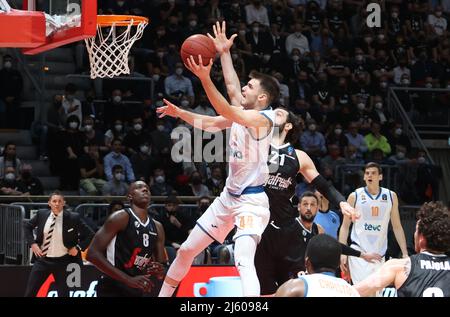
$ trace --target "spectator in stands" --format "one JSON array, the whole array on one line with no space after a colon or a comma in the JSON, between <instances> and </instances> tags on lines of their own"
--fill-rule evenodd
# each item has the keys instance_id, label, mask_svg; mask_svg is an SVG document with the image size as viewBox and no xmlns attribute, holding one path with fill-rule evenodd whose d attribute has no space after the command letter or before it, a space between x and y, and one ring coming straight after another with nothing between
<instances>
[{"instance_id":1,"label":"spectator in stands","mask_svg":"<svg viewBox=\"0 0 450 317\"><path fill-rule=\"evenodd\" d=\"M308 40L306 36L302 34L302 25L300 22L296 22L293 27L294 32L287 36L286 41L286 53L287 55L291 55L292 51L294 48L298 48L302 56L309 53L310 51L309 44Z\"/></svg>"},{"instance_id":2,"label":"spectator in stands","mask_svg":"<svg viewBox=\"0 0 450 317\"><path fill-rule=\"evenodd\" d=\"M264 1L258 0L252 0L250 4L246 5L245 8L246 24L249 25L254 24L252 23L257 22L267 27L271 26L270 25L268 14L268 11L264 4L261 3Z\"/></svg>"},{"instance_id":3,"label":"spectator in stands","mask_svg":"<svg viewBox=\"0 0 450 317\"><path fill-rule=\"evenodd\" d=\"M391 124L389 131L387 134L388 141L391 146L392 147L396 147L394 146L400 145L404 146L406 149L406 153L410 152L411 148L411 142L408 137L404 133L402 124L399 122L395 122Z\"/></svg>"},{"instance_id":4,"label":"spectator in stands","mask_svg":"<svg viewBox=\"0 0 450 317\"><path fill-rule=\"evenodd\" d=\"M129 183L135 181L135 177L129 158L122 154L122 141L118 139L114 139L112 143L112 151L104 157L104 169L107 181L109 181L113 179L112 169L114 165L121 165L126 175L125 179L123 180Z\"/></svg>"},{"instance_id":5,"label":"spectator in stands","mask_svg":"<svg viewBox=\"0 0 450 317\"><path fill-rule=\"evenodd\" d=\"M406 155L407 153L406 147L403 146L399 144L395 145L396 152L388 158L392 161L397 165L400 164L404 164L408 162L409 160Z\"/></svg>"},{"instance_id":6,"label":"spectator in stands","mask_svg":"<svg viewBox=\"0 0 450 317\"><path fill-rule=\"evenodd\" d=\"M158 119L156 122L156 130L155 130L150 133L152 144L152 148L154 152L154 154L158 155L161 153L169 153L172 143L170 137L170 136L167 132L164 120Z\"/></svg>"},{"instance_id":7,"label":"spectator in stands","mask_svg":"<svg viewBox=\"0 0 450 317\"><path fill-rule=\"evenodd\" d=\"M21 170L21 175L18 186L22 190L23 190L24 195L44 195L44 188L41 181L40 182L39 178L33 176L32 170L32 166L29 164L24 164Z\"/></svg>"},{"instance_id":8,"label":"spectator in stands","mask_svg":"<svg viewBox=\"0 0 450 317\"><path fill-rule=\"evenodd\" d=\"M395 84L400 85L401 83L401 79L403 75L403 74L407 74L410 78L411 74L411 72L410 70L407 66L407 61L406 57L402 57L399 61L399 65L393 69L393 80Z\"/></svg>"},{"instance_id":9,"label":"spectator in stands","mask_svg":"<svg viewBox=\"0 0 450 317\"><path fill-rule=\"evenodd\" d=\"M383 126L388 122L389 117L385 108L383 104L383 100L381 96L377 95L373 97L374 106L372 112L370 113L370 117L371 117L373 121L377 121L378 122Z\"/></svg>"},{"instance_id":10,"label":"spectator in stands","mask_svg":"<svg viewBox=\"0 0 450 317\"><path fill-rule=\"evenodd\" d=\"M104 185L102 189L102 196L123 196L127 195L129 185L125 181L125 173L123 167L120 165L114 165L112 168L110 173L113 175L113 178L106 183Z\"/></svg>"},{"instance_id":11,"label":"spectator in stands","mask_svg":"<svg viewBox=\"0 0 450 317\"><path fill-rule=\"evenodd\" d=\"M211 177L207 180L206 184L212 196L219 196L223 189L225 182L222 169L220 166L216 165L211 168Z\"/></svg>"},{"instance_id":12,"label":"spectator in stands","mask_svg":"<svg viewBox=\"0 0 450 317\"><path fill-rule=\"evenodd\" d=\"M114 119L120 119L125 121L129 118L129 114L123 102L123 92L119 87L115 86L111 93L111 95L105 107L105 124L112 124Z\"/></svg>"},{"instance_id":13,"label":"spectator in stands","mask_svg":"<svg viewBox=\"0 0 450 317\"><path fill-rule=\"evenodd\" d=\"M17 179L20 174L20 172L22 168L22 164L21 160L17 157L16 153L16 149L17 147L15 143L8 141L3 149L2 155L0 157L0 178L3 178L5 174L5 171L7 167L14 167L15 171L15 175Z\"/></svg>"},{"instance_id":14,"label":"spectator in stands","mask_svg":"<svg viewBox=\"0 0 450 317\"><path fill-rule=\"evenodd\" d=\"M377 163L381 165L393 165L394 163L394 162L389 160L380 148L375 148L369 153L369 157L367 161L369 161Z\"/></svg>"},{"instance_id":15,"label":"spectator in stands","mask_svg":"<svg viewBox=\"0 0 450 317\"><path fill-rule=\"evenodd\" d=\"M191 186L193 194L198 197L205 196L210 196L210 192L207 186L202 183L202 179L201 174L197 171L193 171L190 177Z\"/></svg>"},{"instance_id":16,"label":"spectator in stands","mask_svg":"<svg viewBox=\"0 0 450 317\"><path fill-rule=\"evenodd\" d=\"M184 95L188 96L190 104L193 104L194 100L194 95L193 88L191 80L183 75L183 63L176 63L175 68L175 73L167 77L164 82L165 84L165 92L168 97L173 102L178 103Z\"/></svg>"},{"instance_id":17,"label":"spectator in stands","mask_svg":"<svg viewBox=\"0 0 450 317\"><path fill-rule=\"evenodd\" d=\"M430 38L445 37L447 34L447 20L442 14L442 7L440 6L436 6L435 10L431 13L428 15L427 22L428 34Z\"/></svg>"},{"instance_id":18,"label":"spectator in stands","mask_svg":"<svg viewBox=\"0 0 450 317\"><path fill-rule=\"evenodd\" d=\"M317 131L317 126L314 120L310 120L308 123L308 130L303 133L300 138L301 147L310 157L315 158L321 157L326 151L325 139L322 133Z\"/></svg>"},{"instance_id":19,"label":"spectator in stands","mask_svg":"<svg viewBox=\"0 0 450 317\"><path fill-rule=\"evenodd\" d=\"M167 196L171 195L173 190L171 186L167 184L164 170L160 168L156 168L153 172L153 177L150 182L151 186L150 187L151 192L153 196Z\"/></svg>"},{"instance_id":20,"label":"spectator in stands","mask_svg":"<svg viewBox=\"0 0 450 317\"><path fill-rule=\"evenodd\" d=\"M3 67L0 71L0 128L19 128L20 118L20 99L23 86L23 81L21 73L18 70L14 69L13 63L13 59L11 55L3 55Z\"/></svg>"},{"instance_id":21,"label":"spectator in stands","mask_svg":"<svg viewBox=\"0 0 450 317\"><path fill-rule=\"evenodd\" d=\"M104 174L104 168L102 160L100 156L98 145L94 143L90 143L88 146L88 153L80 157L79 162L80 175L81 177L79 186L80 188L80 192L91 196L95 196L101 193L102 189L106 182L103 178Z\"/></svg>"},{"instance_id":22,"label":"spectator in stands","mask_svg":"<svg viewBox=\"0 0 450 317\"><path fill-rule=\"evenodd\" d=\"M104 121L105 123L104 112L104 104L99 102L95 102L96 97L95 95L95 91L94 89L90 89L86 91L85 92L86 98L84 102L82 104L82 114L83 118L89 116L94 119L94 122L97 127L103 127Z\"/></svg>"},{"instance_id":23,"label":"spectator in stands","mask_svg":"<svg viewBox=\"0 0 450 317\"><path fill-rule=\"evenodd\" d=\"M135 117L137 118L133 118L131 126L132 126L132 130L127 133L123 141L123 144L125 148L125 152L129 157L139 152L139 148L144 142L148 142L151 138L149 133L144 127L143 123L143 119L139 117Z\"/></svg>"},{"instance_id":24,"label":"spectator in stands","mask_svg":"<svg viewBox=\"0 0 450 317\"><path fill-rule=\"evenodd\" d=\"M199 98L198 106L193 109L192 111L194 112L202 115L215 116L217 115L210 103L205 93L200 93L198 100Z\"/></svg>"},{"instance_id":25,"label":"spectator in stands","mask_svg":"<svg viewBox=\"0 0 450 317\"><path fill-rule=\"evenodd\" d=\"M332 93L331 84L328 80L328 75L324 72L320 72L318 75L318 81L313 91L312 101L313 103L313 107L317 108L317 110L320 114L319 118L315 118L319 124L323 123L327 120L327 116L329 112L334 111L335 107L335 99Z\"/></svg>"},{"instance_id":26,"label":"spectator in stands","mask_svg":"<svg viewBox=\"0 0 450 317\"><path fill-rule=\"evenodd\" d=\"M70 115L67 119L66 130L61 132L61 136L63 156L63 163L60 174L61 180L61 188L69 190L77 190L79 187L80 172L78 163L78 159L85 153L86 142L83 134L79 129L80 121L77 115Z\"/></svg>"},{"instance_id":27,"label":"spectator in stands","mask_svg":"<svg viewBox=\"0 0 450 317\"><path fill-rule=\"evenodd\" d=\"M345 134L349 142L349 145L353 145L357 150L357 157L362 158L367 151L368 150L366 142L364 137L362 134L358 133L358 123L356 122L351 122L348 128L349 132Z\"/></svg>"},{"instance_id":28,"label":"spectator in stands","mask_svg":"<svg viewBox=\"0 0 450 317\"><path fill-rule=\"evenodd\" d=\"M345 149L348 144L348 140L344 135L342 126L339 122L335 125L331 125L331 128L328 133L326 139L326 144L330 145L333 144L339 146L341 150L341 152Z\"/></svg>"},{"instance_id":29,"label":"spectator in stands","mask_svg":"<svg viewBox=\"0 0 450 317\"><path fill-rule=\"evenodd\" d=\"M99 219L97 223L97 227L100 228L105 222L108 217L115 212L125 208L125 204L121 201L117 200L112 200L108 207L107 215Z\"/></svg>"},{"instance_id":30,"label":"spectator in stands","mask_svg":"<svg viewBox=\"0 0 450 317\"><path fill-rule=\"evenodd\" d=\"M165 207L162 211L158 220L162 223L165 233L165 244L175 248L177 250L186 239L190 230L194 227L195 223L187 214L185 210L180 210L179 207L180 202L176 196L170 195L166 201Z\"/></svg>"},{"instance_id":31,"label":"spectator in stands","mask_svg":"<svg viewBox=\"0 0 450 317\"><path fill-rule=\"evenodd\" d=\"M321 159L321 174L326 178L331 180L335 183L337 181L336 176L336 168L340 165L344 164L345 160L341 155L340 147L336 144L332 144L328 146L328 155L327 155Z\"/></svg>"},{"instance_id":32,"label":"spectator in stands","mask_svg":"<svg viewBox=\"0 0 450 317\"><path fill-rule=\"evenodd\" d=\"M106 131L104 135L104 144L110 151L112 147L112 142L114 139L118 139L122 141L125 137L126 133L125 134L125 129L124 122L120 119L116 119L113 124L111 128Z\"/></svg>"},{"instance_id":33,"label":"spectator in stands","mask_svg":"<svg viewBox=\"0 0 450 317\"><path fill-rule=\"evenodd\" d=\"M19 196L24 194L24 189L19 182L16 176L16 171L14 167L10 166L5 169L5 173L3 177L1 178L0 179L0 195L8 195Z\"/></svg>"},{"instance_id":34,"label":"spectator in stands","mask_svg":"<svg viewBox=\"0 0 450 317\"><path fill-rule=\"evenodd\" d=\"M63 97L62 104L66 117L75 116L78 118L79 122L82 122L82 107L81 102L77 97L76 99L75 95L77 91L77 87L76 85L72 83L68 83L65 88L65 93Z\"/></svg>"},{"instance_id":35,"label":"spectator in stands","mask_svg":"<svg viewBox=\"0 0 450 317\"><path fill-rule=\"evenodd\" d=\"M371 127L371 132L365 136L365 140L367 145L368 150L371 152L375 149L379 149L383 152L384 156L389 155L391 152L391 147L386 137L380 133L380 124L377 122L372 122Z\"/></svg>"},{"instance_id":36,"label":"spectator in stands","mask_svg":"<svg viewBox=\"0 0 450 317\"><path fill-rule=\"evenodd\" d=\"M130 160L135 176L136 180L141 180L147 183L152 173L154 167L157 163L157 159L152 155L152 145L148 141L142 143L139 147L139 152L132 155Z\"/></svg>"}]
</instances>

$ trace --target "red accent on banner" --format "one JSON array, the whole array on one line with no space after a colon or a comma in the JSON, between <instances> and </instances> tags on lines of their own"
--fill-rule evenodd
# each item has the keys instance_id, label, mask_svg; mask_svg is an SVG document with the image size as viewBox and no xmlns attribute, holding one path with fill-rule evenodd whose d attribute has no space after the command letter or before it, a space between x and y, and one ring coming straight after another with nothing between
<instances>
[{"instance_id":1,"label":"red accent on banner","mask_svg":"<svg viewBox=\"0 0 450 317\"><path fill-rule=\"evenodd\" d=\"M51 285L55 280L53 274L50 274L46 281L43 283L36 296L37 297L47 297Z\"/></svg>"}]
</instances>

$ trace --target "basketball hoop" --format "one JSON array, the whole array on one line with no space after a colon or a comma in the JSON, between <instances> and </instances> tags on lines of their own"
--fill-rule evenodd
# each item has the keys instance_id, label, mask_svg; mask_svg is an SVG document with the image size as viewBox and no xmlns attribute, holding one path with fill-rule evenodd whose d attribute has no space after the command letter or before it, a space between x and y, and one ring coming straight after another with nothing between
<instances>
[{"instance_id":1,"label":"basketball hoop","mask_svg":"<svg viewBox=\"0 0 450 317\"><path fill-rule=\"evenodd\" d=\"M85 39L87 49L89 56L91 71L90 77L93 79L98 77L101 78L118 76L122 74L130 74L128 62L128 56L131 48L135 41L139 40L142 36L144 30L148 23L148 19L144 17L125 15L97 15L97 34L93 37Z\"/></svg>"}]
</instances>

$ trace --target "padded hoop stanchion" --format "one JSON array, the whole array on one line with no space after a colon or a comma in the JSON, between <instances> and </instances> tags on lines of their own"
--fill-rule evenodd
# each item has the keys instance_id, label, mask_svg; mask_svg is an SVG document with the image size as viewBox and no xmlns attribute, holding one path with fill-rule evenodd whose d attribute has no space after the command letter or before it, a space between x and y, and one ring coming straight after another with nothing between
<instances>
[{"instance_id":1,"label":"padded hoop stanchion","mask_svg":"<svg viewBox=\"0 0 450 317\"><path fill-rule=\"evenodd\" d=\"M125 15L99 15L97 18L97 33L95 37L85 39L85 41L89 56L91 71L90 75L92 79L97 78L110 78L124 74L130 74L128 62L128 55L133 44L142 37L144 30L148 23L148 19L144 17Z\"/></svg>"}]
</instances>

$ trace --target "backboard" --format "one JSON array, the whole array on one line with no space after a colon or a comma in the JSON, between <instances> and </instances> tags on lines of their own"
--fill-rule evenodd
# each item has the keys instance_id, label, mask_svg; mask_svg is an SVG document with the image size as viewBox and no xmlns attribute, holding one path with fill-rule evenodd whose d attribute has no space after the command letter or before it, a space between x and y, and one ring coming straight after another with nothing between
<instances>
[{"instance_id":1,"label":"backboard","mask_svg":"<svg viewBox=\"0 0 450 317\"><path fill-rule=\"evenodd\" d=\"M44 44L33 48L23 48L23 54L33 55L64 45L91 37L95 36L97 25L97 0L23 0L23 10L32 11L41 11L46 13L53 18L47 19L46 26L46 39Z\"/></svg>"}]
</instances>

